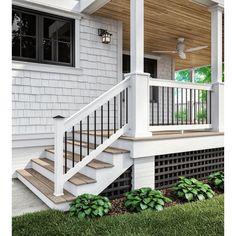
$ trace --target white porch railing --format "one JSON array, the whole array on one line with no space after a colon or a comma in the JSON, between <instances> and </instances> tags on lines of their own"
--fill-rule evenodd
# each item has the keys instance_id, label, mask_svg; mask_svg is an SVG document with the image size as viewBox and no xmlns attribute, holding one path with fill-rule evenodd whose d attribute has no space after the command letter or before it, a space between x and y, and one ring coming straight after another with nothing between
<instances>
[{"instance_id":1,"label":"white porch railing","mask_svg":"<svg viewBox=\"0 0 236 236\"><path fill-rule=\"evenodd\" d=\"M63 195L63 187L66 181L68 180L109 146L122 135L126 132L128 120L128 102L130 78L127 78L106 92L72 116L66 119L59 116L55 117L55 156L54 160L55 174L54 180L55 184L54 195L58 196ZM67 164L68 150L68 145L69 143L72 157L72 168L69 169ZM76 149L80 154L80 162L75 163L74 158ZM96 132L99 130L101 137L101 141L99 144L96 139ZM90 144L90 131L94 132L94 139ZM79 141L75 141L75 134L79 135ZM82 140L83 134L87 135L86 140Z\"/></svg>"},{"instance_id":2,"label":"white porch railing","mask_svg":"<svg viewBox=\"0 0 236 236\"><path fill-rule=\"evenodd\" d=\"M170 80L154 79L149 80L150 91L152 92L152 96L150 99L150 116L149 131L157 131L180 130L207 129L212 128L211 121L211 100L212 84L196 84L183 82L179 82Z\"/></svg>"}]
</instances>

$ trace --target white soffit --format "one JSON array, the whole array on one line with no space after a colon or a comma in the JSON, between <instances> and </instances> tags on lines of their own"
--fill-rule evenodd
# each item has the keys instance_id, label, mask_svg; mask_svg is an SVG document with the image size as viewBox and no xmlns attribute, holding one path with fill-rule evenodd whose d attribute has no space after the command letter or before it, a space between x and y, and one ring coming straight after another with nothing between
<instances>
[{"instance_id":1,"label":"white soffit","mask_svg":"<svg viewBox=\"0 0 236 236\"><path fill-rule=\"evenodd\" d=\"M79 0L80 6L80 12L83 13L91 14L95 12L109 2L111 1L109 0Z\"/></svg>"},{"instance_id":2,"label":"white soffit","mask_svg":"<svg viewBox=\"0 0 236 236\"><path fill-rule=\"evenodd\" d=\"M221 6L222 7L224 7L224 0L189 0L192 2L202 5L210 7L217 4Z\"/></svg>"}]
</instances>

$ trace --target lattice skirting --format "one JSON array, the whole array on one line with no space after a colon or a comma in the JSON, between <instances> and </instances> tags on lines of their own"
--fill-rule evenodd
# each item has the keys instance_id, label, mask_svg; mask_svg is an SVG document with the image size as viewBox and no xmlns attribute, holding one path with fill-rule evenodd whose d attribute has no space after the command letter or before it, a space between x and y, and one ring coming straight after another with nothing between
<instances>
[{"instance_id":1,"label":"lattice skirting","mask_svg":"<svg viewBox=\"0 0 236 236\"><path fill-rule=\"evenodd\" d=\"M201 150L186 152L161 155L155 157L155 187L159 189L165 188L173 186L173 184L177 182L179 176L194 177L200 180L207 178L210 173L224 169L224 147L211 149Z\"/></svg>"},{"instance_id":2,"label":"lattice skirting","mask_svg":"<svg viewBox=\"0 0 236 236\"><path fill-rule=\"evenodd\" d=\"M131 167L127 170L111 184L103 191L100 195L108 197L109 199L113 199L117 198L122 197L124 193L130 191L132 188L132 167Z\"/></svg>"}]
</instances>

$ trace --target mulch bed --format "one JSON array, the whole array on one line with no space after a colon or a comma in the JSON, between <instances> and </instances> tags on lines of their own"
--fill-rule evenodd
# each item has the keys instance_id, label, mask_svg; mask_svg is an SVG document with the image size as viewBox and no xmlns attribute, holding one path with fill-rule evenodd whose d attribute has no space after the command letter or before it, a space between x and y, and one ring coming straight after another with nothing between
<instances>
[{"instance_id":1,"label":"mulch bed","mask_svg":"<svg viewBox=\"0 0 236 236\"><path fill-rule=\"evenodd\" d=\"M111 200L112 205L112 209L110 210L109 215L118 215L128 213L128 212L124 204L126 199L126 197L122 197L115 199ZM167 197L169 198L173 201L171 203L167 203L166 202L165 207L168 207L173 206L178 204L182 204L186 203L186 202L180 199L175 195L171 189L172 188L167 188L169 189L164 189L160 190L166 198ZM203 182L209 184L212 188L215 193L215 196L219 195L224 193L224 191L216 188L209 183L208 180L204 180Z\"/></svg>"}]
</instances>

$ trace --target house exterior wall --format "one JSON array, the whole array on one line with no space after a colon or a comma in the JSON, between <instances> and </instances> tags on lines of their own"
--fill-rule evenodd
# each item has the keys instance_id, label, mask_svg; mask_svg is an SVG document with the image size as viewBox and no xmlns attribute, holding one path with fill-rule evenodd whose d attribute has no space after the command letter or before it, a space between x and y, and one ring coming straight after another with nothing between
<instances>
[{"instance_id":1,"label":"house exterior wall","mask_svg":"<svg viewBox=\"0 0 236 236\"><path fill-rule=\"evenodd\" d=\"M118 46L120 26L119 22L111 20L108 21L102 18L88 16L80 20L79 34L80 48L80 57L79 68L63 68L63 66L44 65L40 64L23 62L13 62L12 97L12 106L13 112L12 116L13 128L13 141L19 139L18 137L25 137L31 135L52 134L54 129L52 116L61 115L67 118L79 110L84 106L92 101L97 97L118 83L119 78L118 73L118 61L119 57L118 52ZM104 28L112 33L112 43L107 45L101 43L101 39L97 34L97 28Z\"/></svg>"}]
</instances>

